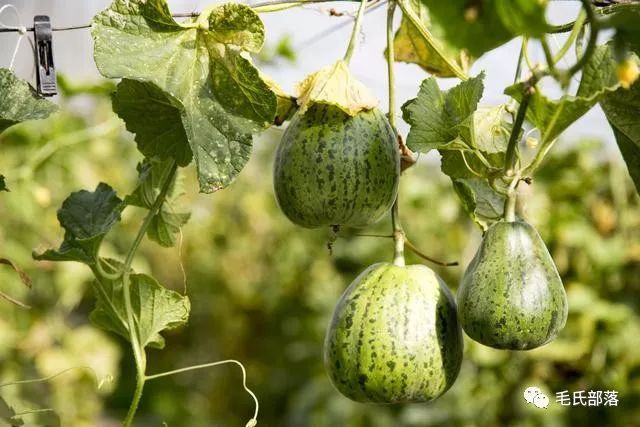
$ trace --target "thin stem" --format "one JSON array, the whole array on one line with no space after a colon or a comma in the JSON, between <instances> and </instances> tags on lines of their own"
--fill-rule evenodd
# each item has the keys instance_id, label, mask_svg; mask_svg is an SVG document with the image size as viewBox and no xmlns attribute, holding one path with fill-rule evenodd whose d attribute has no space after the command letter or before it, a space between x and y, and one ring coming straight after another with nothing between
<instances>
[{"instance_id":1,"label":"thin stem","mask_svg":"<svg viewBox=\"0 0 640 427\"><path fill-rule=\"evenodd\" d=\"M367 6L367 0L362 0L359 7L353 28L350 40L344 58L344 62L349 63L354 53L361 27L365 10Z\"/></svg>"},{"instance_id":2,"label":"thin stem","mask_svg":"<svg viewBox=\"0 0 640 427\"><path fill-rule=\"evenodd\" d=\"M597 46L597 41L599 30L596 14L590 0L581 0L585 12L590 26L590 32L588 44L583 54L579 59L567 72L566 79L568 80L585 66L594 52Z\"/></svg>"},{"instance_id":3,"label":"thin stem","mask_svg":"<svg viewBox=\"0 0 640 427\"><path fill-rule=\"evenodd\" d=\"M122 275L124 271L116 269L116 273L109 273L103 268L102 263L104 262L111 267L106 261L99 257L96 259L95 266L96 270L99 276L106 279L111 281L115 281L119 279Z\"/></svg>"},{"instance_id":4,"label":"thin stem","mask_svg":"<svg viewBox=\"0 0 640 427\"><path fill-rule=\"evenodd\" d=\"M552 75L556 75L557 71L555 66L554 57L552 53L548 43L547 44L546 38L542 37L540 40L541 46L542 46L545 57L549 71Z\"/></svg>"},{"instance_id":5,"label":"thin stem","mask_svg":"<svg viewBox=\"0 0 640 427\"><path fill-rule=\"evenodd\" d=\"M213 367L224 364L232 363L238 365L242 372L242 377L243 387L248 394L252 397L255 403L255 410L253 418L247 425L256 425L259 408L259 403L257 397L248 387L246 383L247 377L246 371L242 363L236 360L229 359L221 361L191 366L174 370L146 376L145 379L150 380L168 376L185 372Z\"/></svg>"},{"instance_id":6,"label":"thin stem","mask_svg":"<svg viewBox=\"0 0 640 427\"><path fill-rule=\"evenodd\" d=\"M464 151L461 150L460 153L463 161L468 170L474 175L480 178L484 178L484 175L481 174L471 167L466 158Z\"/></svg>"},{"instance_id":7,"label":"thin stem","mask_svg":"<svg viewBox=\"0 0 640 427\"><path fill-rule=\"evenodd\" d=\"M405 240L405 235L402 227L399 220L398 198L397 197L391 209L392 225L394 240L394 257L393 264L397 266L401 267L405 266L404 252Z\"/></svg>"},{"instance_id":8,"label":"thin stem","mask_svg":"<svg viewBox=\"0 0 640 427\"><path fill-rule=\"evenodd\" d=\"M128 329L136 367L136 385L133 398L123 424L127 427L131 426L143 392L145 382L146 360L146 355L139 339L138 331L135 325L134 313L132 308L129 271L126 271L123 275L123 288L125 303L125 309L127 316Z\"/></svg>"},{"instance_id":9,"label":"thin stem","mask_svg":"<svg viewBox=\"0 0 640 427\"><path fill-rule=\"evenodd\" d=\"M519 140L519 136L523 126L529 104L534 88L535 76L526 85L517 113L506 151L505 158L504 172L505 176L514 176L517 157L517 148Z\"/></svg>"},{"instance_id":10,"label":"thin stem","mask_svg":"<svg viewBox=\"0 0 640 427\"><path fill-rule=\"evenodd\" d=\"M395 70L394 66L395 62L393 23L396 6L395 0L391 0L388 4L387 13L386 29L387 45L386 57L387 65L388 87L388 105L389 109L388 116L388 120L395 132L397 132L396 115L395 75Z\"/></svg>"},{"instance_id":11,"label":"thin stem","mask_svg":"<svg viewBox=\"0 0 640 427\"><path fill-rule=\"evenodd\" d=\"M448 267L454 266L458 266L460 264L456 261L450 262L445 262L437 260L425 254L421 251L410 241L404 236L404 245L408 248L415 254L425 260L437 265Z\"/></svg>"},{"instance_id":12,"label":"thin stem","mask_svg":"<svg viewBox=\"0 0 640 427\"><path fill-rule=\"evenodd\" d=\"M130 271L134 256L138 249L151 222L165 201L166 197L171 186L177 170L177 163L174 161L172 166L167 175L159 193L143 222L134 241L131 246L126 257L122 270L123 274L123 289L129 334L137 371L135 392L128 412L124 422L125 427L131 426L134 417L142 395L146 378L145 374L146 368L146 356L143 345L140 341L139 333L137 328L131 300L131 290Z\"/></svg>"},{"instance_id":13,"label":"thin stem","mask_svg":"<svg viewBox=\"0 0 640 427\"><path fill-rule=\"evenodd\" d=\"M579 15L572 28L571 33L563 45L554 56L554 62L557 63L564 57L571 47L576 40L583 26L586 21L587 16L585 11L581 11Z\"/></svg>"},{"instance_id":14,"label":"thin stem","mask_svg":"<svg viewBox=\"0 0 640 427\"><path fill-rule=\"evenodd\" d=\"M521 174L518 172L511 183L508 189L507 196L505 201L504 212L504 217L505 221L510 222L514 222L516 218L515 215L515 211L517 199L517 187L520 181Z\"/></svg>"},{"instance_id":15,"label":"thin stem","mask_svg":"<svg viewBox=\"0 0 640 427\"><path fill-rule=\"evenodd\" d=\"M538 149L534 158L528 166L523 169L522 174L525 176L531 176L541 164L547 154L555 142L557 138L551 139L548 136L553 128L556 124L566 104L566 97L562 97L564 98L558 106L551 119L547 128L543 130L540 147Z\"/></svg>"},{"instance_id":16,"label":"thin stem","mask_svg":"<svg viewBox=\"0 0 640 427\"><path fill-rule=\"evenodd\" d=\"M524 59L529 69L532 70L536 67L535 66L532 61L529 54L528 49L528 44L529 40L527 36L523 36L522 46Z\"/></svg>"},{"instance_id":17,"label":"thin stem","mask_svg":"<svg viewBox=\"0 0 640 427\"><path fill-rule=\"evenodd\" d=\"M101 384L98 380L96 372L92 368L88 366L78 366L65 369L52 375L46 377L26 380L22 380L9 382L0 384L0 388L13 385L26 384L44 382L51 380L55 378L73 370L86 370L92 373L93 377L99 387L100 383Z\"/></svg>"},{"instance_id":18,"label":"thin stem","mask_svg":"<svg viewBox=\"0 0 640 427\"><path fill-rule=\"evenodd\" d=\"M167 193L171 187L174 178L177 171L177 163L174 162L166 177L160 192L154 202L143 222L134 241L129 249L123 268L125 272L129 270L136 252L153 218L159 210L162 205L165 201Z\"/></svg>"},{"instance_id":19,"label":"thin stem","mask_svg":"<svg viewBox=\"0 0 640 427\"><path fill-rule=\"evenodd\" d=\"M394 64L395 62L395 53L393 39L393 21L396 5L395 0L393 0L388 3L386 26L386 38L387 44L386 55L388 82L388 109L389 107L388 115L389 121L396 135L397 135L396 119L395 82ZM404 252L405 236L399 217L399 195L397 195L391 210L392 232L394 243L394 257L393 264L400 267L405 266Z\"/></svg>"},{"instance_id":20,"label":"thin stem","mask_svg":"<svg viewBox=\"0 0 640 427\"><path fill-rule=\"evenodd\" d=\"M407 0L398 0L398 4L403 12L403 16L407 17L419 32L420 34L439 57L444 61L454 74L457 77L462 80L468 80L468 76L455 62L451 61L438 43L434 38L421 20L416 14Z\"/></svg>"},{"instance_id":21,"label":"thin stem","mask_svg":"<svg viewBox=\"0 0 640 427\"><path fill-rule=\"evenodd\" d=\"M524 53L526 46L524 42L525 39L523 37L523 42L521 45L514 78L514 84L518 83L519 80L522 72L522 62L524 57Z\"/></svg>"}]
</instances>

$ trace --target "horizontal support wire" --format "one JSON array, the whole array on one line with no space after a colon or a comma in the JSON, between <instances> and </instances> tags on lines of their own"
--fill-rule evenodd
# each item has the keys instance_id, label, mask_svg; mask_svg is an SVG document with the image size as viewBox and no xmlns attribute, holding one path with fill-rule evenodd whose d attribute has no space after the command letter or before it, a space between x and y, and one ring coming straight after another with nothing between
<instances>
[{"instance_id":1,"label":"horizontal support wire","mask_svg":"<svg viewBox=\"0 0 640 427\"><path fill-rule=\"evenodd\" d=\"M591 0L595 7L596 6L600 7L609 6L617 4L640 4L640 0ZM66 31L71 30L86 29L91 27L91 24L85 24L85 25L61 27L53 27L51 31ZM188 13L177 13L171 15L174 17L183 18L196 17L200 16L198 12L192 12ZM252 7L259 7L280 3L284 2L272 1L266 1L249 5ZM299 4L309 3L309 4L329 2L333 2L334 0L316 0L307 1L301 0ZM7 28L0 28L0 33L19 32L19 29ZM553 1L578 2L581 0L550 0ZM31 27L26 27L26 32L33 32L35 28ZM348 2L356 2L359 0L345 0ZM294 1L290 3L299 3ZM336 1L336 2L341 0L335 0Z\"/></svg>"}]
</instances>

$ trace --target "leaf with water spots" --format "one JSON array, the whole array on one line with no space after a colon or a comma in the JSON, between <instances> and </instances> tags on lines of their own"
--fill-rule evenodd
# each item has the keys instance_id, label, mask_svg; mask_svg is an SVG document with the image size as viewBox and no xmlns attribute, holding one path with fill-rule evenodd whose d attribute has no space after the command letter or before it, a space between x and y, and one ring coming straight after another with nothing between
<instances>
[{"instance_id":1,"label":"leaf with water spots","mask_svg":"<svg viewBox=\"0 0 640 427\"><path fill-rule=\"evenodd\" d=\"M36 92L27 82L20 79L10 70L5 68L0 68L0 110L0 133L12 125L28 120L43 119L57 111L58 107L51 102L39 96Z\"/></svg>"},{"instance_id":2,"label":"leaf with water spots","mask_svg":"<svg viewBox=\"0 0 640 427\"><path fill-rule=\"evenodd\" d=\"M246 164L251 152L252 134L274 121L277 105L277 97L252 63L248 54L259 52L264 41L264 27L259 17L250 7L239 4L222 4L205 11L197 18L179 24L174 20L165 0L115 0L110 7L94 17L92 31L95 46L94 57L99 70L105 77L123 78L152 83L182 104L180 117L197 167L201 191L209 193L227 186Z\"/></svg>"}]
</instances>

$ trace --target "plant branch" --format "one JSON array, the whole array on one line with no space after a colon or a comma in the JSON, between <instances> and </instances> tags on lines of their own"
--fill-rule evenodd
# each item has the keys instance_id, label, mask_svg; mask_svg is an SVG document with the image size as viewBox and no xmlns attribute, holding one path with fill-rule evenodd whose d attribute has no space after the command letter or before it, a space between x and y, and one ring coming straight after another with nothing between
<instances>
[{"instance_id":1,"label":"plant branch","mask_svg":"<svg viewBox=\"0 0 640 427\"><path fill-rule=\"evenodd\" d=\"M344 56L344 60L348 65L353 55L361 28L365 10L367 6L367 0L362 0L359 7L353 28L350 40L348 45L347 50Z\"/></svg>"},{"instance_id":2,"label":"plant branch","mask_svg":"<svg viewBox=\"0 0 640 427\"><path fill-rule=\"evenodd\" d=\"M131 300L131 292L130 271L132 262L135 255L153 218L160 210L165 200L174 179L177 169L177 164L175 160L166 176L160 191L142 224L134 241L129 250L124 263L122 271L124 300L130 339L136 365L137 376L136 379L136 386L132 402L124 422L125 427L131 426L136 411L143 393L146 378L145 374L146 368L146 356L143 344L140 341L139 333L136 323Z\"/></svg>"},{"instance_id":3,"label":"plant branch","mask_svg":"<svg viewBox=\"0 0 640 427\"><path fill-rule=\"evenodd\" d=\"M535 89L536 75L534 74L525 84L524 92L516 116L508 144L505 156L504 175L510 177L514 175L516 166L519 138L524 122L530 99Z\"/></svg>"}]
</instances>

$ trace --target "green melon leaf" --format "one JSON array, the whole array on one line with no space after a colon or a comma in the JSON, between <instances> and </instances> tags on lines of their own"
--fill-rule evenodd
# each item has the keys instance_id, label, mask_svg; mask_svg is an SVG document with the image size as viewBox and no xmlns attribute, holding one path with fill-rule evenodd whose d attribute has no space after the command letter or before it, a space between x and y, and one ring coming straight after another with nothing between
<instances>
[{"instance_id":1,"label":"green melon leaf","mask_svg":"<svg viewBox=\"0 0 640 427\"><path fill-rule=\"evenodd\" d=\"M177 189L177 180L173 181L166 198L159 212L153 217L146 235L152 240L165 247L173 247L176 242L176 236L179 232L181 227L187 223L190 217L189 213L175 211L176 199L182 194ZM146 159L137 167L139 174L137 186L133 193L125 198L125 204L146 209L151 209L172 166L172 160L163 161Z\"/></svg>"},{"instance_id":2,"label":"green melon leaf","mask_svg":"<svg viewBox=\"0 0 640 427\"><path fill-rule=\"evenodd\" d=\"M513 126L506 119L507 115L504 104L496 107L480 107L457 126L457 130L461 139L470 147L478 149L484 153L503 153L506 151L509 139Z\"/></svg>"},{"instance_id":3,"label":"green melon leaf","mask_svg":"<svg viewBox=\"0 0 640 427\"><path fill-rule=\"evenodd\" d=\"M605 94L615 90L619 87L616 72L616 63L610 45L602 45L597 48L592 57L583 70L580 86L575 96L564 96L557 100L551 100L542 94L540 90L536 90L531 98L527 116L528 120L540 130L542 142L550 141L556 138L573 123L589 111L598 101ZM511 96L519 102L522 98L524 83L520 83L509 87L505 90L506 94Z\"/></svg>"},{"instance_id":4,"label":"green melon leaf","mask_svg":"<svg viewBox=\"0 0 640 427\"><path fill-rule=\"evenodd\" d=\"M492 222L501 219L503 212L505 200L504 196L497 193L490 187L486 180L473 177L474 178L456 179L453 180L453 187L461 201L464 208L476 223L480 224L485 228Z\"/></svg>"},{"instance_id":5,"label":"green melon leaf","mask_svg":"<svg viewBox=\"0 0 640 427\"><path fill-rule=\"evenodd\" d=\"M276 96L246 55L257 52L264 42L264 27L258 16L250 7L239 4L218 5L195 20L180 24L173 19L165 0L115 0L109 8L94 17L92 28L95 48L94 57L99 70L107 78L126 78L153 83L182 103L181 119L197 167L201 191L209 193L227 186L245 165L250 155L253 134L274 121L277 103Z\"/></svg>"},{"instance_id":6,"label":"green melon leaf","mask_svg":"<svg viewBox=\"0 0 640 427\"><path fill-rule=\"evenodd\" d=\"M546 33L549 27L545 18L545 14L548 0L495 0L495 4L496 10L506 28L514 35L525 35L535 37L541 37Z\"/></svg>"},{"instance_id":7,"label":"green melon leaf","mask_svg":"<svg viewBox=\"0 0 640 427\"><path fill-rule=\"evenodd\" d=\"M456 73L439 52L431 46L431 41L426 39L423 34L411 21L407 16L403 15L400 26L394 37L394 48L396 61L416 64L431 74L441 77L455 77ZM437 43L440 50L445 55L447 60L454 63L466 74L472 61L466 49L452 46L446 43L443 37L446 31L435 22L430 19L428 10L424 3L417 0L407 0L406 7L410 8L423 25L431 34Z\"/></svg>"},{"instance_id":8,"label":"green melon leaf","mask_svg":"<svg viewBox=\"0 0 640 427\"><path fill-rule=\"evenodd\" d=\"M478 178L475 174L470 171L466 164L469 164L474 171L487 178L491 176L491 170L479 160L473 151L461 150L440 150L441 156L441 171L452 179L463 179ZM494 153L496 154L483 153L491 166L496 169L502 169L504 160L504 153ZM462 158L462 152L465 156L465 159Z\"/></svg>"},{"instance_id":9,"label":"green melon leaf","mask_svg":"<svg viewBox=\"0 0 640 427\"><path fill-rule=\"evenodd\" d=\"M453 147L449 147L457 138L460 132L458 126L470 117L476 109L484 89L483 80L485 75L481 73L478 77L472 78L445 92L441 91L435 79L431 78L424 80L416 98L405 103L402 108L404 119L411 127L407 140L407 145L411 150L426 153L432 149L461 148L457 144Z\"/></svg>"},{"instance_id":10,"label":"green melon leaf","mask_svg":"<svg viewBox=\"0 0 640 427\"><path fill-rule=\"evenodd\" d=\"M489 183L493 176L503 168L504 156L513 125L507 121L505 106L489 107L477 107L483 93L483 73L447 91L441 91L434 79L428 79L423 82L417 98L409 101L402 107L404 119L411 127L406 143L412 150L425 153L436 148L441 155L441 171L451 178L454 188L464 207L474 221L484 228L499 219L504 207L504 197L493 189Z\"/></svg>"},{"instance_id":11,"label":"green melon leaf","mask_svg":"<svg viewBox=\"0 0 640 427\"><path fill-rule=\"evenodd\" d=\"M63 202L62 206L58 211L58 219L61 226L65 231L64 240L58 250L48 250L41 254L33 254L34 259L38 260L59 261L76 261L91 265L95 264L100 245L102 241L111 228L120 221L121 212L125 206L110 186L104 183L100 183L94 192L83 190L73 193Z\"/></svg>"},{"instance_id":12,"label":"green melon leaf","mask_svg":"<svg viewBox=\"0 0 640 427\"><path fill-rule=\"evenodd\" d=\"M627 167L636 187L637 192L640 193L640 122L638 119L640 116L640 81L638 81L628 89L619 89L615 92L608 94L602 98L601 105L609 122L611 125L619 147L625 160Z\"/></svg>"},{"instance_id":13,"label":"green melon leaf","mask_svg":"<svg viewBox=\"0 0 640 427\"><path fill-rule=\"evenodd\" d=\"M3 191L8 192L9 190L7 186L6 185L5 178L4 176L0 174L0 191Z\"/></svg>"},{"instance_id":14,"label":"green melon leaf","mask_svg":"<svg viewBox=\"0 0 640 427\"><path fill-rule=\"evenodd\" d=\"M547 1L513 0L487 0L483 1L455 0L444 1L438 0L421 0L422 4L426 6L429 12L432 23L443 30L441 37L446 44L461 49L468 49L471 55L477 58L486 52L495 48L507 42L517 36L525 34L533 36L541 35L547 27L544 18Z\"/></svg>"},{"instance_id":15,"label":"green melon leaf","mask_svg":"<svg viewBox=\"0 0 640 427\"><path fill-rule=\"evenodd\" d=\"M187 136L181 118L184 108L179 100L165 92L152 82L142 82L128 79L124 79L117 85L117 90L112 96L113 109L116 114L125 121L127 129L134 134L140 152L147 157L156 157L160 159L175 159L179 166L187 166L192 161L192 154Z\"/></svg>"},{"instance_id":16,"label":"green melon leaf","mask_svg":"<svg viewBox=\"0 0 640 427\"><path fill-rule=\"evenodd\" d=\"M130 274L131 301L142 347L163 348L165 342L160 333L165 330L177 328L187 323L190 310L190 302L188 298L159 284L154 278L144 274ZM97 274L94 283L94 289L96 296L96 306L90 315L90 320L95 326L115 333L129 340L129 334L127 329L125 304L123 296L123 277L114 281L106 279ZM122 268L122 264L114 260L107 260L104 264L108 266L107 271L113 273Z\"/></svg>"},{"instance_id":17,"label":"green melon leaf","mask_svg":"<svg viewBox=\"0 0 640 427\"><path fill-rule=\"evenodd\" d=\"M5 68L0 68L0 98L2 101L0 104L0 133L15 124L28 120L43 119L47 117L58 110L57 105L39 96L36 92L27 82L20 79L10 70Z\"/></svg>"}]
</instances>

